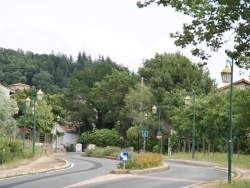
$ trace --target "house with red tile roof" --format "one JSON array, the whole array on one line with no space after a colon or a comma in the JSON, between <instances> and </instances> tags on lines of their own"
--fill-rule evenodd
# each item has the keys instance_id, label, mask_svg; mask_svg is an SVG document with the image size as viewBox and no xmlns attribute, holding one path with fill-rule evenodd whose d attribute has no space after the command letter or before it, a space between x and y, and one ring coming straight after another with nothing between
<instances>
[{"instance_id":1,"label":"house with red tile roof","mask_svg":"<svg viewBox=\"0 0 250 188\"><path fill-rule=\"evenodd\" d=\"M10 85L9 84L9 89L13 91L19 90L30 89L30 85L25 84L21 83L15 83Z\"/></svg>"},{"instance_id":2,"label":"house with red tile roof","mask_svg":"<svg viewBox=\"0 0 250 188\"><path fill-rule=\"evenodd\" d=\"M250 88L250 81L247 80L243 78L237 81L233 82L233 87L237 89L241 89L242 90ZM224 86L217 89L218 92L225 92L229 90L230 90L230 84L228 84Z\"/></svg>"}]
</instances>

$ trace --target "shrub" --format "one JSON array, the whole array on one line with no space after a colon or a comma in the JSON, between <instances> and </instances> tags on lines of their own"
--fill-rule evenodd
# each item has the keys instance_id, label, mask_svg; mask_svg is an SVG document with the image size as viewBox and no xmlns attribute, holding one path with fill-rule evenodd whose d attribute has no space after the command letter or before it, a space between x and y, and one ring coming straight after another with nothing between
<instances>
[{"instance_id":1,"label":"shrub","mask_svg":"<svg viewBox=\"0 0 250 188\"><path fill-rule=\"evenodd\" d=\"M121 152L121 149L117 147L106 147L108 148L103 148L91 149L87 149L85 150L85 154L88 156L96 156L101 157L99 156L106 157L104 156L118 157L118 153Z\"/></svg>"},{"instance_id":2,"label":"shrub","mask_svg":"<svg viewBox=\"0 0 250 188\"><path fill-rule=\"evenodd\" d=\"M82 134L78 141L79 142L83 145L84 148L86 148L88 144L95 144L95 145L100 147L113 146L120 146L120 141L118 133L113 129L114 130L104 129L97 129L92 132L86 132Z\"/></svg>"},{"instance_id":3,"label":"shrub","mask_svg":"<svg viewBox=\"0 0 250 188\"><path fill-rule=\"evenodd\" d=\"M12 157L11 155L12 159L16 157L18 158L19 157L23 157L23 143L18 140L13 140L15 141L9 142L9 149L12 155Z\"/></svg>"},{"instance_id":4,"label":"shrub","mask_svg":"<svg viewBox=\"0 0 250 188\"><path fill-rule=\"evenodd\" d=\"M74 152L75 150L75 145L73 144L66 144L68 145L64 145L65 150L68 152Z\"/></svg>"},{"instance_id":5,"label":"shrub","mask_svg":"<svg viewBox=\"0 0 250 188\"><path fill-rule=\"evenodd\" d=\"M126 163L125 168L128 169L143 169L152 167L156 167L162 164L162 155L158 154L151 153L139 154L135 154L133 153L130 157L128 161ZM120 169L124 168L123 167L123 162L119 162L117 166Z\"/></svg>"},{"instance_id":6,"label":"shrub","mask_svg":"<svg viewBox=\"0 0 250 188\"><path fill-rule=\"evenodd\" d=\"M1 139L0 137L0 163L6 163L15 161L20 159L29 158L33 157L34 155L32 152L32 145L28 142L25 143L25 147L23 144L23 140L17 139L13 139L15 140L5 137L7 138L2 137ZM37 151L39 151L39 149L37 146Z\"/></svg>"}]
</instances>

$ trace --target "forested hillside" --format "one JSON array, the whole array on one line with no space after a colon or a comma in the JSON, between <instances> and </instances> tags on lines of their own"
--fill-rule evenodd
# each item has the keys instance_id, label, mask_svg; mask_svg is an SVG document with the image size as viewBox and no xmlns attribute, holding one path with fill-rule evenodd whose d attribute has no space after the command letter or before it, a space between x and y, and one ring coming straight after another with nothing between
<instances>
[{"instance_id":1,"label":"forested hillside","mask_svg":"<svg viewBox=\"0 0 250 188\"><path fill-rule=\"evenodd\" d=\"M65 88L69 78L73 73L79 71L83 71L91 67L95 64L106 61L114 63L111 59L100 56L98 60L92 60L91 56L86 54L85 52L79 52L76 60L74 61L72 57L64 54L36 54L29 51L25 52L21 49L16 51L11 49L0 48L0 84L7 86L11 84L20 82L23 83L40 88L47 93L51 93L52 94L62 92Z\"/></svg>"}]
</instances>

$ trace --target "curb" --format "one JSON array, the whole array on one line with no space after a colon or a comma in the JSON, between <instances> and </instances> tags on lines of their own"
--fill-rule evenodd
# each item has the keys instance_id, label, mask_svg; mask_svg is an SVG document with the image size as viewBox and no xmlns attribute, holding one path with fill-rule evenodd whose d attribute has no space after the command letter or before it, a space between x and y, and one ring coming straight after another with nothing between
<instances>
[{"instance_id":1,"label":"curb","mask_svg":"<svg viewBox=\"0 0 250 188\"><path fill-rule=\"evenodd\" d=\"M172 159L166 159L164 160L171 161L176 161L181 162L185 164L190 164L194 166L207 167L209 167L220 170L227 171L227 168L222 165L216 163L212 163L204 161L198 161L188 160ZM199 185L205 185L209 186L210 184L217 183L222 183L226 181L227 180L218 180L214 181L206 182L201 182L191 186L186 187L189 188L197 188L201 186ZM232 179L237 179L243 176L243 173L239 170L236 168L232 169L236 172L236 176L234 176L234 173Z\"/></svg>"},{"instance_id":2,"label":"curb","mask_svg":"<svg viewBox=\"0 0 250 188\"><path fill-rule=\"evenodd\" d=\"M159 167L149 168L150 169L136 170L120 169L114 169L110 171L110 174L133 174L131 175L143 174L152 173L165 171L169 169L170 167L168 166L170 165L163 162L163 165Z\"/></svg>"},{"instance_id":3,"label":"curb","mask_svg":"<svg viewBox=\"0 0 250 188\"><path fill-rule=\"evenodd\" d=\"M68 161L58 157L53 157L56 158L65 162L66 163L62 166L59 166L51 168L44 169L35 171L21 172L14 173L10 174L7 174L0 176L0 179L9 178L19 176L34 174L42 173L46 172L55 171L67 168L71 166L71 165Z\"/></svg>"}]
</instances>

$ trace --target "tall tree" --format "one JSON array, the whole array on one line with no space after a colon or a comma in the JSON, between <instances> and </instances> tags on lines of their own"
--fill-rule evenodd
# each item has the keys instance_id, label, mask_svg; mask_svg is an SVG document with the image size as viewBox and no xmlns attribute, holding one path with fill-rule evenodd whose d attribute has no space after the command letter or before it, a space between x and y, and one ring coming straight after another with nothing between
<instances>
[{"instance_id":1,"label":"tall tree","mask_svg":"<svg viewBox=\"0 0 250 188\"><path fill-rule=\"evenodd\" d=\"M19 128L23 128L24 126L29 129L32 129L34 125L34 121L36 123L36 127L38 131L42 133L46 133L51 132L54 126L54 116L55 116L52 111L52 107L47 103L47 96L45 95L43 99L41 101L37 100L36 96L37 90L34 88L32 88L28 90L20 90L15 93L12 97L18 102L19 109L18 120L19 124L18 125ZM31 101L30 106L25 108L25 99L30 96ZM35 109L35 106L35 102L37 102L37 105ZM33 110L36 109L35 111ZM34 115L35 112L35 117Z\"/></svg>"},{"instance_id":2,"label":"tall tree","mask_svg":"<svg viewBox=\"0 0 250 188\"><path fill-rule=\"evenodd\" d=\"M130 88L134 86L135 80L128 72L113 70L112 74L106 76L102 81L98 82L97 81L92 89L91 94L91 95L94 100L95 98L94 104L95 102L96 112L99 121L98 125L99 124L103 126L99 128L109 127L108 128L114 127L114 125L116 121L120 111L125 105L125 103L124 99Z\"/></svg>"},{"instance_id":3,"label":"tall tree","mask_svg":"<svg viewBox=\"0 0 250 188\"><path fill-rule=\"evenodd\" d=\"M17 104L15 100L6 98L0 89L0 136L10 136L15 134L17 130L17 124L15 119L14 118L14 110L17 106Z\"/></svg>"},{"instance_id":4,"label":"tall tree","mask_svg":"<svg viewBox=\"0 0 250 188\"><path fill-rule=\"evenodd\" d=\"M68 90L65 96L65 108L70 112L71 121L81 122L85 125L85 129L89 129L93 123L98 127L103 127L99 118L96 117L96 111L101 104L100 100L97 106L98 100L91 95L93 95L92 90L97 82L101 82L105 77L112 74L113 69L121 71L127 71L117 65L109 59L104 60L100 59L100 60L94 62L93 67L81 72L75 72L70 79L67 86ZM99 99L101 100L101 96L98 94Z\"/></svg>"},{"instance_id":5,"label":"tall tree","mask_svg":"<svg viewBox=\"0 0 250 188\"><path fill-rule=\"evenodd\" d=\"M209 72L201 67L197 65L192 63L188 58L184 56L179 53L171 54L163 53L165 54L156 54L154 58L150 59L144 61L143 65L138 72L140 76L145 78L146 82L151 86L158 102L162 102L164 93L166 91L170 91L174 89L182 89L188 91L195 90L199 94L204 93L208 93L215 88L214 80L209 77Z\"/></svg>"},{"instance_id":6,"label":"tall tree","mask_svg":"<svg viewBox=\"0 0 250 188\"><path fill-rule=\"evenodd\" d=\"M247 0L189 0L191 1L183 0L146 0L142 3L141 1L137 2L138 8L146 7L152 3L156 2L158 5L169 6L175 9L175 10L191 17L192 19L191 23L184 23L182 32L178 31L174 34L172 32L171 37L176 39L175 44L183 48L189 45L195 46L192 50L192 54L199 57L205 61L211 56L203 49L205 44L212 51L217 51L231 39L234 41L234 49L226 49L226 54L231 58L235 59L237 65L243 65L239 58L240 57L249 57L250 53L250 46L248 45L250 40L250 2ZM249 61L247 61L248 65Z\"/></svg>"}]
</instances>

